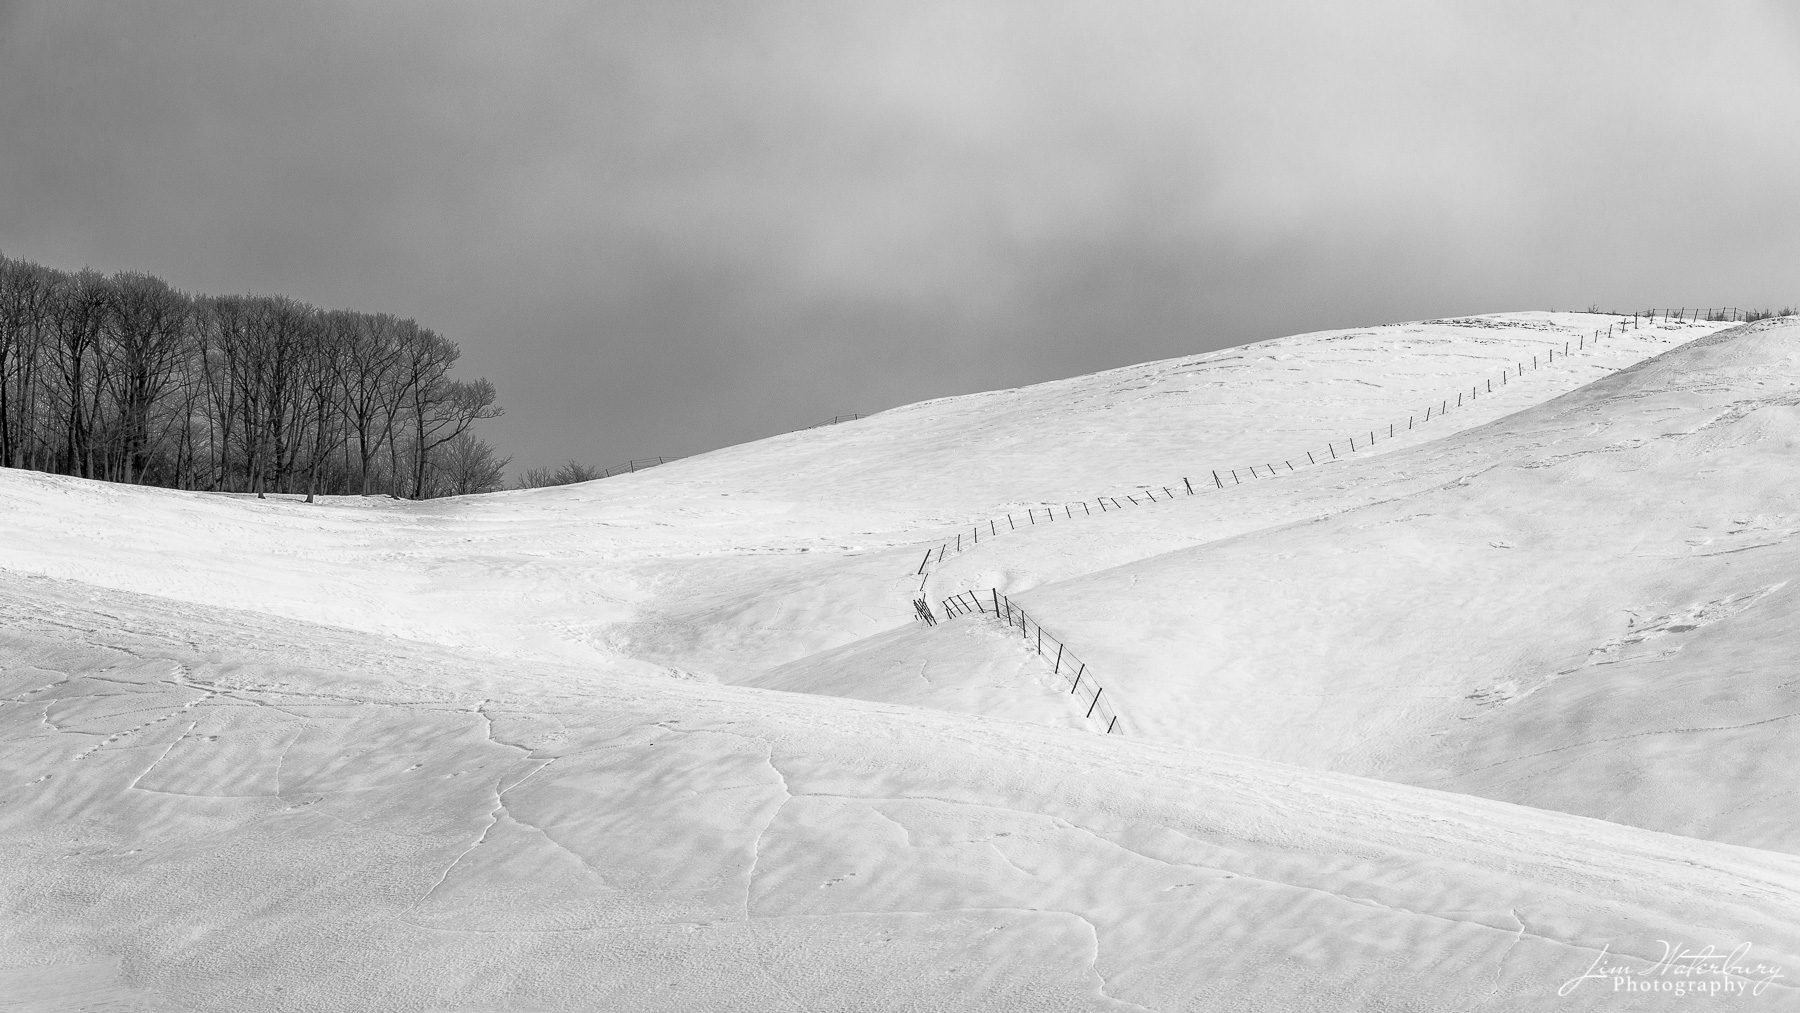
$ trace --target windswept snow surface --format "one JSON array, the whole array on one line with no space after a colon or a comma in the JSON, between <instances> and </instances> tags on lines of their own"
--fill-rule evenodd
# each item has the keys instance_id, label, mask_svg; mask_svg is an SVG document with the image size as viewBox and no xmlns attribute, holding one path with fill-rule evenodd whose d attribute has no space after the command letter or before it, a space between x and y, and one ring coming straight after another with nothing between
<instances>
[{"instance_id":1,"label":"windswept snow surface","mask_svg":"<svg viewBox=\"0 0 1800 1013\"><path fill-rule=\"evenodd\" d=\"M1025 388L924 403L577 487L414 504L185 495L0 470L0 1009L435 1010L788 1009L1661 1009L1693 1006L1695 988L1748 1009L1800 1009L1800 845L1796 807L1795 443L1800 436L1800 326L1661 324L1618 332L1615 317L1533 313L1325 332ZM1124 714L1125 735L1094 735L1045 659L983 615L913 624L908 600L924 584L928 597L997 587L1078 649ZM1209 475L1253 466L1278 468L1216 488ZM915 572L959 528L970 543ZM1086 512L1101 494L1142 505ZM1735 953L1725 970L1681 955Z\"/></svg>"}]
</instances>

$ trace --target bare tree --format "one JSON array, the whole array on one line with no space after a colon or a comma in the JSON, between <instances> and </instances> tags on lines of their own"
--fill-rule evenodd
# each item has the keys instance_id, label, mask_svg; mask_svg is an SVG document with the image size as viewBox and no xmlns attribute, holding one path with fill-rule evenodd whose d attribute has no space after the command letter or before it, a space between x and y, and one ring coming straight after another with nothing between
<instances>
[{"instance_id":1,"label":"bare tree","mask_svg":"<svg viewBox=\"0 0 1800 1013\"><path fill-rule=\"evenodd\" d=\"M85 270L63 278L55 287L51 298L55 361L61 380L56 392L60 397L63 422L63 466L69 473L96 478L95 433L99 412L99 393L103 386L104 362L97 353L110 296L107 280L97 272Z\"/></svg>"},{"instance_id":2,"label":"bare tree","mask_svg":"<svg viewBox=\"0 0 1800 1013\"><path fill-rule=\"evenodd\" d=\"M432 451L465 432L476 421L501 416L493 385L485 379L467 382L449 380L447 374L461 354L457 345L428 329L420 328L407 334L402 373L405 381L406 405L411 426L413 475L410 496L423 497L426 473Z\"/></svg>"},{"instance_id":3,"label":"bare tree","mask_svg":"<svg viewBox=\"0 0 1800 1013\"><path fill-rule=\"evenodd\" d=\"M343 333L330 325L329 318L313 312L308 318L309 339L302 345L298 375L298 396L293 427L302 448L296 466L306 473L306 503L313 503L319 489L320 475L341 435L344 415L342 410L341 383L344 373L341 367Z\"/></svg>"},{"instance_id":4,"label":"bare tree","mask_svg":"<svg viewBox=\"0 0 1800 1013\"><path fill-rule=\"evenodd\" d=\"M29 453L38 442L40 377L50 326L51 301L57 282L54 272L31 263L0 257L0 466L26 468Z\"/></svg>"},{"instance_id":5,"label":"bare tree","mask_svg":"<svg viewBox=\"0 0 1800 1013\"><path fill-rule=\"evenodd\" d=\"M152 427L177 383L180 370L190 353L192 300L155 277L139 274L120 274L113 277L103 323L107 339L102 345L102 355L109 365L104 376L114 419L115 453L121 481L129 483L139 479L151 455Z\"/></svg>"},{"instance_id":6,"label":"bare tree","mask_svg":"<svg viewBox=\"0 0 1800 1013\"><path fill-rule=\"evenodd\" d=\"M541 466L529 469L523 474L519 482L519 488L539 488L571 484L595 480L605 476L600 469L582 464L572 459L553 469Z\"/></svg>"},{"instance_id":7,"label":"bare tree","mask_svg":"<svg viewBox=\"0 0 1800 1013\"><path fill-rule=\"evenodd\" d=\"M466 431L452 438L440 448L433 461L438 480L437 491L443 495L464 495L496 491L504 487L504 471L509 462L509 458L500 458L489 444Z\"/></svg>"},{"instance_id":8,"label":"bare tree","mask_svg":"<svg viewBox=\"0 0 1800 1013\"><path fill-rule=\"evenodd\" d=\"M492 383L451 378L460 351L454 343L410 320L343 310L329 314L280 296L188 297L149 275L126 273L107 278L91 270L67 273L0 256L0 466L31 467L94 478L227 490L331 492L372 492L379 483L392 495L422 496L493 485L493 450L470 435L475 422L500 415Z\"/></svg>"},{"instance_id":9,"label":"bare tree","mask_svg":"<svg viewBox=\"0 0 1800 1013\"><path fill-rule=\"evenodd\" d=\"M390 315L335 311L327 317L339 351L340 391L347 434L356 436L357 473L362 496L371 493L371 464L383 444L392 440L393 423L400 399L392 394L397 388L402 358L398 339L399 321ZM391 402L395 411L383 410Z\"/></svg>"}]
</instances>

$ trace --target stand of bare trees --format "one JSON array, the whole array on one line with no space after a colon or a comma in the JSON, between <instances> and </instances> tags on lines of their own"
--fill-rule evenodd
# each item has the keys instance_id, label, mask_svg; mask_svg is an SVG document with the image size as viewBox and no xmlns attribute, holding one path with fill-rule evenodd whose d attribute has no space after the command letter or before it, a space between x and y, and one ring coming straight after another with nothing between
<instances>
[{"instance_id":1,"label":"stand of bare trees","mask_svg":"<svg viewBox=\"0 0 1800 1013\"><path fill-rule=\"evenodd\" d=\"M460 354L457 344L412 321L381 314L320 310L281 296L191 296L150 275L64 272L0 256L0 465L128 483L235 492L328 494L379 493L412 499L500 489L506 461L471 433L475 422L501 415L493 385L483 378L465 382L449 376Z\"/></svg>"}]
</instances>

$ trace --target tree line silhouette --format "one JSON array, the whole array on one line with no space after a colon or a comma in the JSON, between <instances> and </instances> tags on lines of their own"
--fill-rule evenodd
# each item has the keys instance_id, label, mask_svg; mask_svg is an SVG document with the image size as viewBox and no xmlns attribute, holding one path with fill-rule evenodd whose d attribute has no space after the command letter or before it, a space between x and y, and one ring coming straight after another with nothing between
<instances>
[{"instance_id":1,"label":"tree line silhouette","mask_svg":"<svg viewBox=\"0 0 1800 1013\"><path fill-rule=\"evenodd\" d=\"M146 273L67 272L0 256L0 463L8 467L183 489L263 493L374 494L414 499L500 489L506 463L471 432L475 422L502 414L491 382L450 377L461 352L456 343L408 318L345 310L324 311L284 296L187 294Z\"/></svg>"}]
</instances>

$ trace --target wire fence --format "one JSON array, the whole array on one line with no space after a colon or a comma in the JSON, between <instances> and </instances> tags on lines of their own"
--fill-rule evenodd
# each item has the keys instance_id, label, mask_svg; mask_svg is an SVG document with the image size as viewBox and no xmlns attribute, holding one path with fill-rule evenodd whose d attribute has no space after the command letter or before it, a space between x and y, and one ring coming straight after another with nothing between
<instances>
[{"instance_id":1,"label":"wire fence","mask_svg":"<svg viewBox=\"0 0 1800 1013\"><path fill-rule=\"evenodd\" d=\"M602 479L621 474L626 474L647 469L658 465L680 459L675 457L659 457L635 459L624 464L605 469L596 477Z\"/></svg>"},{"instance_id":2,"label":"wire fence","mask_svg":"<svg viewBox=\"0 0 1800 1013\"><path fill-rule=\"evenodd\" d=\"M1007 596L990 587L987 592L965 591L941 600L945 621L964 615L978 615L1002 622L1010 629L1016 629L1024 640L1041 656L1052 660L1052 674L1067 681L1071 695L1076 697L1084 712L1084 720L1104 734L1123 734L1116 700L1106 693L1084 661ZM940 621L927 600L920 597L912 602L921 619L934 627Z\"/></svg>"},{"instance_id":3,"label":"wire fence","mask_svg":"<svg viewBox=\"0 0 1800 1013\"><path fill-rule=\"evenodd\" d=\"M620 465L602 470L595 478L602 479L644 470L662 464L684 459L676 456L660 456L649 458L632 460ZM839 415L829 420L801 428L789 432L801 432L869 417L862 414Z\"/></svg>"},{"instance_id":4,"label":"wire fence","mask_svg":"<svg viewBox=\"0 0 1800 1013\"><path fill-rule=\"evenodd\" d=\"M1010 512L989 518L927 550L913 575L920 578L918 596L924 599L932 571L945 560L1004 534L1048 524L1107 514L1123 509L1194 495L1209 488L1215 491L1257 480L1271 479L1307 468L1347 459L1499 392L1528 373L1589 353L1603 340L1656 323L1733 322L1773 316L1733 308L1695 309L1685 307L1605 314L1617 319L1605 329L1564 342L1560 351L1552 345L1528 360L1520 359L1494 376L1487 377L1399 421L1353 433L1295 456L1215 469L1160 485L1140 486L1134 493L1096 497L1092 500L1026 506L1023 519Z\"/></svg>"},{"instance_id":5,"label":"wire fence","mask_svg":"<svg viewBox=\"0 0 1800 1013\"><path fill-rule=\"evenodd\" d=\"M839 424L845 422L852 421L868 417L868 416L860 414L852 414L848 415L839 415L829 420L805 427L795 432L801 431Z\"/></svg>"}]
</instances>

